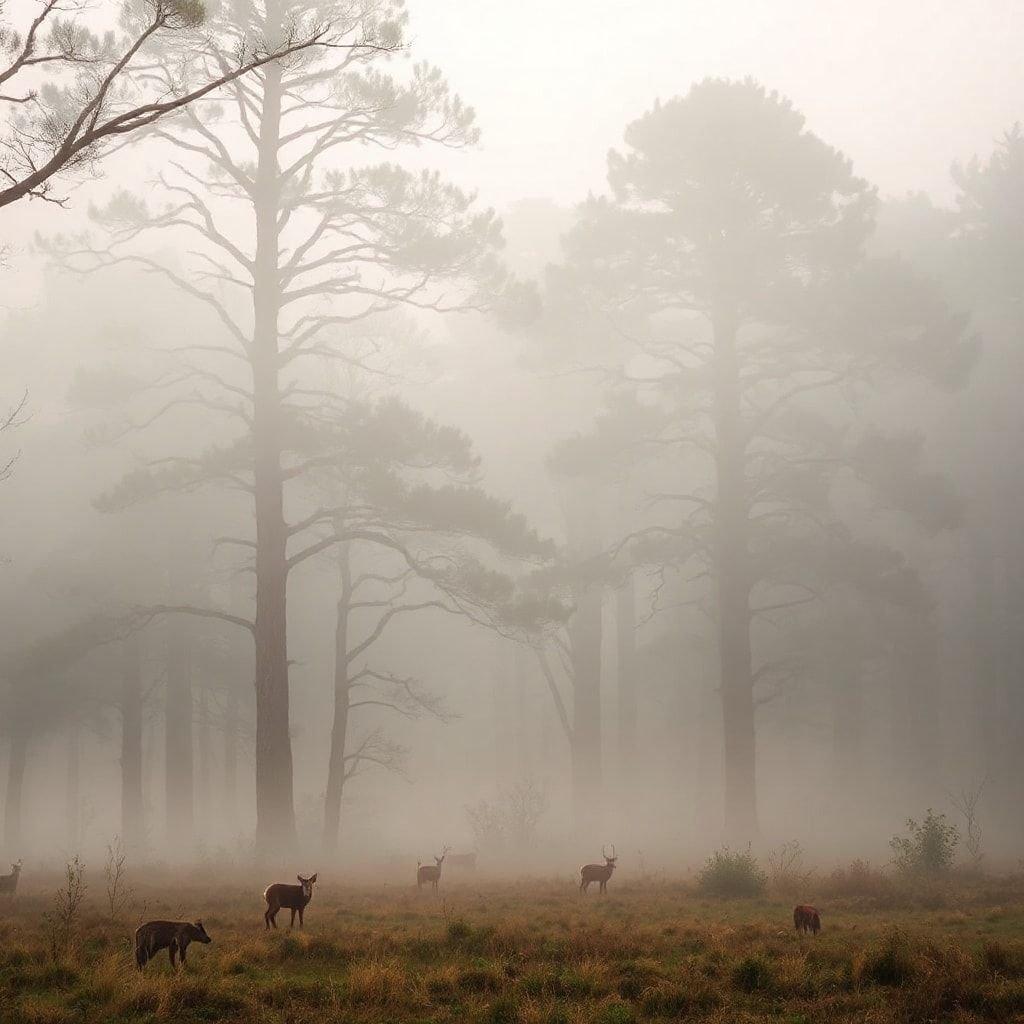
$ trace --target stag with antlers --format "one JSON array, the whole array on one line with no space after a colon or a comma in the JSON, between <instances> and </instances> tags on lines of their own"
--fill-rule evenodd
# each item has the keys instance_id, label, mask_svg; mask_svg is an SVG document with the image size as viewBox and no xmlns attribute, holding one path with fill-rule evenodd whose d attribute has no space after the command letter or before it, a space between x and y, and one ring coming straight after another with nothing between
<instances>
[{"instance_id":1,"label":"stag with antlers","mask_svg":"<svg viewBox=\"0 0 1024 1024\"><path fill-rule=\"evenodd\" d=\"M610 856L602 845L602 855L605 860L605 864L584 864L580 870L580 890L585 893L592 882L599 882L599 893L607 893L607 884L616 866L617 857L614 844L612 844L612 852Z\"/></svg>"}]
</instances>

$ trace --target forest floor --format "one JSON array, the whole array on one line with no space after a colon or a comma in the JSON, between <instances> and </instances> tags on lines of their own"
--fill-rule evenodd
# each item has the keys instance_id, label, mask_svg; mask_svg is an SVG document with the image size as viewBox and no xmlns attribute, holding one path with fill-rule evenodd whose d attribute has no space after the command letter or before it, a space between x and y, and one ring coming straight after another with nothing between
<instances>
[{"instance_id":1,"label":"forest floor","mask_svg":"<svg viewBox=\"0 0 1024 1024\"><path fill-rule=\"evenodd\" d=\"M1024 888L982 879L904 897L891 891L818 900L824 930L818 937L797 935L792 926L792 902L705 899L681 881L613 879L606 896L578 894L571 880L443 883L438 895L409 886L318 886L302 931L264 932L261 886L227 875L222 883L186 881L139 891L119 922L110 919L100 878L65 935L52 917L53 891L27 892L11 902L0 896L0 1019L21 1024L117 1024L148 1021L301 1024L316 1022L490 1022L494 1024L629 1024L649 1021L808 1022L1024 1021ZM139 919L201 917L214 943L190 946L188 968L173 974L163 952L140 974L132 963L131 932Z\"/></svg>"}]
</instances>

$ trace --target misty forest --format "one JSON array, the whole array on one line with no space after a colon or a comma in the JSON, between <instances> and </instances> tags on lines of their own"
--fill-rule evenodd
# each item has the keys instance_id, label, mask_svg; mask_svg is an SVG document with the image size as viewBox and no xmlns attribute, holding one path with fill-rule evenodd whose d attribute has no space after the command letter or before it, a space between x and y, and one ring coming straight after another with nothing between
<instances>
[{"instance_id":1,"label":"misty forest","mask_svg":"<svg viewBox=\"0 0 1024 1024\"><path fill-rule=\"evenodd\" d=\"M677 3L541 7L404 0L8 0L0 3L0 849L0 1009L2 1021L598 1021L1024 1020L1024 548L1019 521L1024 429L1024 82L1013 38L1024 20L1012 3L912 13L913 5L724 2L720 16Z\"/></svg>"}]
</instances>

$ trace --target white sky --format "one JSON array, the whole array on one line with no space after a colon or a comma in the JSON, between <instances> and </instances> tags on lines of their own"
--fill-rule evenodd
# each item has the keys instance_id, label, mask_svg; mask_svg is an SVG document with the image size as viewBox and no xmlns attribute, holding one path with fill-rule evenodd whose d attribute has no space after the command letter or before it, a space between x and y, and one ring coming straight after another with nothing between
<instances>
[{"instance_id":1,"label":"white sky","mask_svg":"<svg viewBox=\"0 0 1024 1024\"><path fill-rule=\"evenodd\" d=\"M606 150L620 142L624 125L660 98L680 94L703 76L752 77L790 97L817 133L853 158L856 170L891 195L922 188L945 200L951 195L947 171L952 160L990 151L992 140L1015 120L1024 120L1024 2L1017 0L636 0L409 0L416 56L440 65L465 100L476 107L484 133L481 152L468 155L465 181L477 182L485 199L500 205L516 197L546 195L567 203L603 186Z\"/></svg>"},{"instance_id":2,"label":"white sky","mask_svg":"<svg viewBox=\"0 0 1024 1024\"><path fill-rule=\"evenodd\" d=\"M703 76L754 77L791 98L815 132L853 158L855 170L890 196L922 188L944 202L953 196L948 172L951 161L990 152L993 140L1024 114L1024 0L694 0L410 0L412 58L438 64L465 101L476 108L484 135L480 148L467 153L424 151L414 159L440 167L465 186L478 189L484 202L500 208L517 199L544 196L569 205L603 188L607 150L620 144L624 125L647 110L655 99L681 94ZM107 163L107 179L72 194L72 213L23 202L4 212L2 232L17 250L12 269L0 283L0 307L15 305L32 262L24 248L34 232L72 231L91 196L103 197L117 182L147 180L152 160L134 155ZM14 0L7 12L21 23L34 2ZM116 7L114 0L96 0L95 17Z\"/></svg>"}]
</instances>

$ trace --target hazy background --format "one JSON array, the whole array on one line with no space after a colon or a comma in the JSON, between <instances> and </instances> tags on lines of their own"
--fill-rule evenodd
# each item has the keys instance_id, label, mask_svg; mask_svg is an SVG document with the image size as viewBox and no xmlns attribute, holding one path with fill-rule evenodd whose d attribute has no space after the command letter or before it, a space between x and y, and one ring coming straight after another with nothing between
<instances>
[{"instance_id":1,"label":"hazy background","mask_svg":"<svg viewBox=\"0 0 1024 1024\"><path fill-rule=\"evenodd\" d=\"M934 529L897 520L893 500L876 507L854 489L829 494L854 534L897 550L920 582L937 652L899 674L872 663L857 678L864 700L853 710L836 709L836 658L818 649L826 624L786 619L794 650L817 652L758 709L759 829L739 836L723 820L722 724L713 625L670 611L648 616L659 576L648 561L636 576L638 752L627 782L621 770L616 589L609 582L596 604L601 751L605 760L593 818L573 824L569 753L540 667L529 647L447 616L403 621L383 641L388 673L418 675L449 712L379 720L404 757L345 784L340 850L325 855L320 841L335 626L336 568L329 557L298 569L289 586L291 725L299 841L311 871L332 859L405 866L442 850L487 847L466 807L482 815L537 813L521 836L535 865L549 870L595 856L601 841L616 841L623 867L692 865L725 838L770 846L796 837L818 859L887 858L887 838L931 805L955 815L949 794L983 788L992 861L1015 863L1023 836L1013 750L1024 737L1017 516L1015 373L1019 357L1019 287L995 298L964 269L972 255L944 255L958 229L936 213L956 208L951 164L990 156L995 142L1024 112L1024 12L1018 4L779 2L511 3L413 0L407 37L414 60L429 59L476 113L483 139L465 150L426 146L393 157L402 166L436 168L504 218L507 264L535 285L545 310L538 324L507 331L487 317L402 313L388 328L410 370L387 387L319 366L315 384L342 394L398 395L414 409L465 432L482 460L478 483L565 551L574 551L573 503L604 530L583 545L589 558L616 541L618 504L636 509L673 474L700 479L689 463L647 466L640 483L567 484L549 469L559 442L592 431L608 397L594 378L572 373L575 354L553 356L552 335L571 336L545 267L567 258L560 242L588 194L605 194L608 150L621 148L625 125L705 78L754 79L791 100L813 133L848 157L883 199L867 250L885 257L900 253L931 280L984 352L959 390L899 382L866 398L856 422L916 431L922 471L943 476L968 512ZM2 438L1 456L20 451L12 477L0 485L0 644L9 665L90 615L175 599L174 569L223 604L251 597L213 537L249 522L237 496L182 497L104 513L93 504L142 459L187 443L197 451L235 436L227 425L186 415L159 429L157 444L133 438L112 448L84 441L108 414L80 400L84 372L143 375L152 368L144 351L210 335L211 321L156 278L125 267L84 279L59 274L32 239L82 231L90 202L102 204L121 187L146 192L169 159L166 145L144 143L108 159L101 176L77 175L65 209L24 201L6 211L1 229L10 251L0 275L0 400L6 407L27 391L26 422ZM140 656L145 854L158 860L245 856L252 848L253 806L252 651L208 622L190 622L183 640L164 617L145 629ZM0 844L6 858L55 859L75 849L98 850L121 830L117 652L109 644L86 659L40 670L30 689L54 688L54 705L32 742L18 831ZM195 829L168 841L164 723L168 644L190 649ZM224 712L236 704L237 790L225 790ZM862 722L855 763L835 759L846 715ZM20 711L6 704L0 770L6 773ZM928 762L916 758L905 732L926 718ZM185 244L170 240L159 251L175 267L188 266ZM501 569L519 578L548 557L531 553L524 564L502 560ZM342 150L335 166L355 167L369 158ZM225 221L246 235L245 215L229 211ZM760 634L754 642L770 652L782 641ZM894 201L924 192L923 209ZM842 606L827 627L846 633ZM31 6L18 1L6 13L16 19Z\"/></svg>"}]
</instances>

